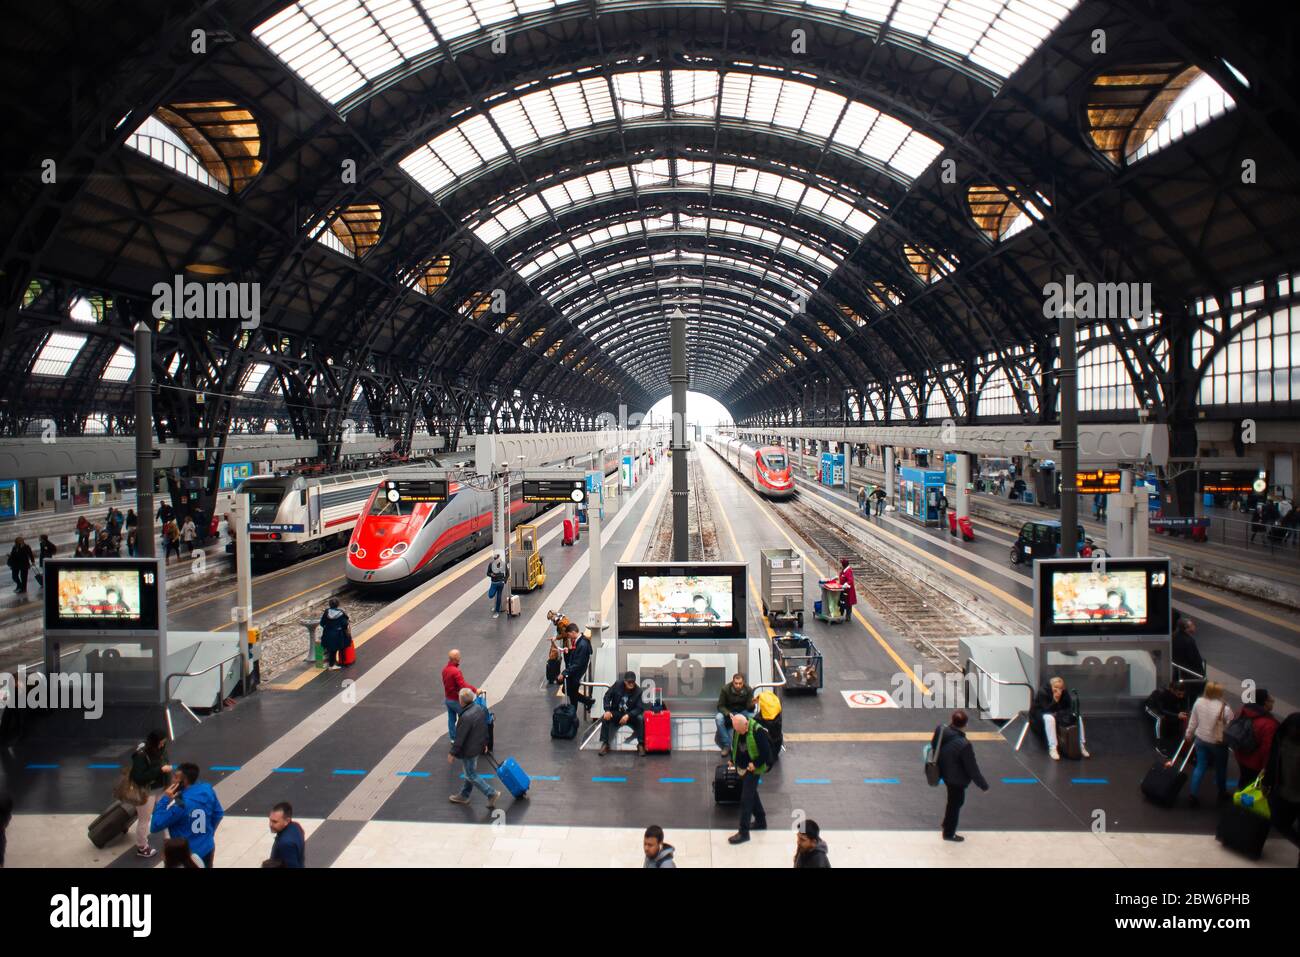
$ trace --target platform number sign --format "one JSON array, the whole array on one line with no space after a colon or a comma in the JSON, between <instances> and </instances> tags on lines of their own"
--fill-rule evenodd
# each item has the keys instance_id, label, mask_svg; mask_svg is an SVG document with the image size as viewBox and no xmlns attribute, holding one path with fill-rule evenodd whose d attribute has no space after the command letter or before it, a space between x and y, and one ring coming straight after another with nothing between
<instances>
[{"instance_id":1,"label":"platform number sign","mask_svg":"<svg viewBox=\"0 0 1300 957\"><path fill-rule=\"evenodd\" d=\"M1167 581L1167 573L1163 571L1156 571L1151 573L1150 583L1152 588L1165 588Z\"/></svg>"}]
</instances>

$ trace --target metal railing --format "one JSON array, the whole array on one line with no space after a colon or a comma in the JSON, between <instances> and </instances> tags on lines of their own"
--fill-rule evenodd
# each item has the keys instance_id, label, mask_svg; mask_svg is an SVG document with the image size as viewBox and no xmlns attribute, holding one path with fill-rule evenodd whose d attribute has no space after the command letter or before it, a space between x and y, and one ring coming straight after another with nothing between
<instances>
[{"instance_id":1,"label":"metal railing","mask_svg":"<svg viewBox=\"0 0 1300 957\"><path fill-rule=\"evenodd\" d=\"M1026 681L1011 681L998 678L970 658L962 668L963 686L966 696L963 700L963 706L969 709L969 672L972 667L995 684L1006 686L1017 686L1026 688L1029 692L1031 703L1036 692L1033 686ZM1015 750L1019 752L1030 726L1027 710L1021 709L1002 727L1003 732L1018 720L1025 718L1025 724L1016 743ZM977 685L975 709L979 711L985 710L980 700L979 690L979 681Z\"/></svg>"},{"instance_id":2,"label":"metal railing","mask_svg":"<svg viewBox=\"0 0 1300 957\"><path fill-rule=\"evenodd\" d=\"M165 690L165 697L167 701L172 701L171 686L173 679L198 677L232 662L241 659L242 651L236 651L234 654L212 665L197 672L172 673L166 677L164 686ZM213 709L219 711L222 699L222 683L219 676L217 686L217 691Z\"/></svg>"},{"instance_id":3,"label":"metal railing","mask_svg":"<svg viewBox=\"0 0 1300 957\"><path fill-rule=\"evenodd\" d=\"M756 692L763 688L773 688L784 687L787 683L785 674L775 654L771 654L773 669L780 674L780 681L764 682L756 683L752 689ZM761 653L760 655L760 668L761 666Z\"/></svg>"}]
</instances>

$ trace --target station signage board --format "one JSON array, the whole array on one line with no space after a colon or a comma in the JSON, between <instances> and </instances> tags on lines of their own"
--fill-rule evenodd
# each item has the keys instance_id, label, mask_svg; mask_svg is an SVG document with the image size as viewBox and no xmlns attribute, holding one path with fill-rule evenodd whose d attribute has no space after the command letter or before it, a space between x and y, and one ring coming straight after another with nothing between
<instances>
[{"instance_id":1,"label":"station signage board","mask_svg":"<svg viewBox=\"0 0 1300 957\"><path fill-rule=\"evenodd\" d=\"M586 478L571 479L567 478L525 478L523 482L523 500L527 503L552 504L567 503L580 504L585 503L587 496Z\"/></svg>"},{"instance_id":2,"label":"station signage board","mask_svg":"<svg viewBox=\"0 0 1300 957\"><path fill-rule=\"evenodd\" d=\"M448 481L444 478L411 480L403 479L386 481L384 495L389 502L411 504L441 502L448 498Z\"/></svg>"},{"instance_id":3,"label":"station signage board","mask_svg":"<svg viewBox=\"0 0 1300 957\"><path fill-rule=\"evenodd\" d=\"M1119 493L1121 486L1121 472L1117 470L1110 470L1098 469L1089 471L1080 471L1076 473L1076 489L1079 494L1106 494Z\"/></svg>"}]
</instances>

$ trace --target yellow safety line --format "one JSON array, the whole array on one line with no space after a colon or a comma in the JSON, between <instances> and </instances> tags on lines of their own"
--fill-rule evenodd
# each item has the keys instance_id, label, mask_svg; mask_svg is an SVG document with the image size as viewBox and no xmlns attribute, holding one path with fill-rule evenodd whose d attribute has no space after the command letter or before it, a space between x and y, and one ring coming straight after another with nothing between
<instances>
[{"instance_id":1,"label":"yellow safety line","mask_svg":"<svg viewBox=\"0 0 1300 957\"><path fill-rule=\"evenodd\" d=\"M367 621L360 635L354 637L353 644L358 647L409 612L411 608L436 594L441 590L478 567L473 560L482 552L490 550L493 546L487 545L477 553L465 557L454 571L432 583L432 587L422 586L401 597L391 606L391 610L378 619ZM262 685L263 690L297 690L326 671L309 666L308 670L288 681ZM550 522L563 513L563 509L555 509L534 523L539 527Z\"/></svg>"},{"instance_id":2,"label":"yellow safety line","mask_svg":"<svg viewBox=\"0 0 1300 957\"><path fill-rule=\"evenodd\" d=\"M853 611L854 617L876 641L899 668L911 679L918 689L927 694L932 692L895 651L892 647L855 607ZM781 534L796 552L804 556L816 571L818 567L814 560L785 531L771 515L753 490L739 480L739 476L734 473L728 468L725 472L736 481L737 486L749 493L759 506L760 513L764 515L772 526ZM742 555L738 543L724 509L719 509L737 555ZM760 607L760 620L763 620L770 636L774 634L770 626L762 615ZM758 594L751 576L749 580L752 593Z\"/></svg>"},{"instance_id":3,"label":"yellow safety line","mask_svg":"<svg viewBox=\"0 0 1300 957\"><path fill-rule=\"evenodd\" d=\"M933 736L933 732L786 732L783 738L788 741L820 743L833 742L929 742ZM1001 741L1005 739L997 732L966 731L966 739L973 741Z\"/></svg>"}]
</instances>

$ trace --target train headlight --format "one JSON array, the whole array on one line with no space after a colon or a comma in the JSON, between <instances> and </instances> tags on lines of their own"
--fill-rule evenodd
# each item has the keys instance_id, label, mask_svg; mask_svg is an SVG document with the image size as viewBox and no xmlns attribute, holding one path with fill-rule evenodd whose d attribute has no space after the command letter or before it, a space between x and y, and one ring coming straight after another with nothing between
<instances>
[{"instance_id":1,"label":"train headlight","mask_svg":"<svg viewBox=\"0 0 1300 957\"><path fill-rule=\"evenodd\" d=\"M360 546L356 542L352 542L349 546L349 553L353 554L357 554L360 550Z\"/></svg>"},{"instance_id":2,"label":"train headlight","mask_svg":"<svg viewBox=\"0 0 1300 957\"><path fill-rule=\"evenodd\" d=\"M392 555L401 555L408 549L408 542L396 542L391 548Z\"/></svg>"}]
</instances>

